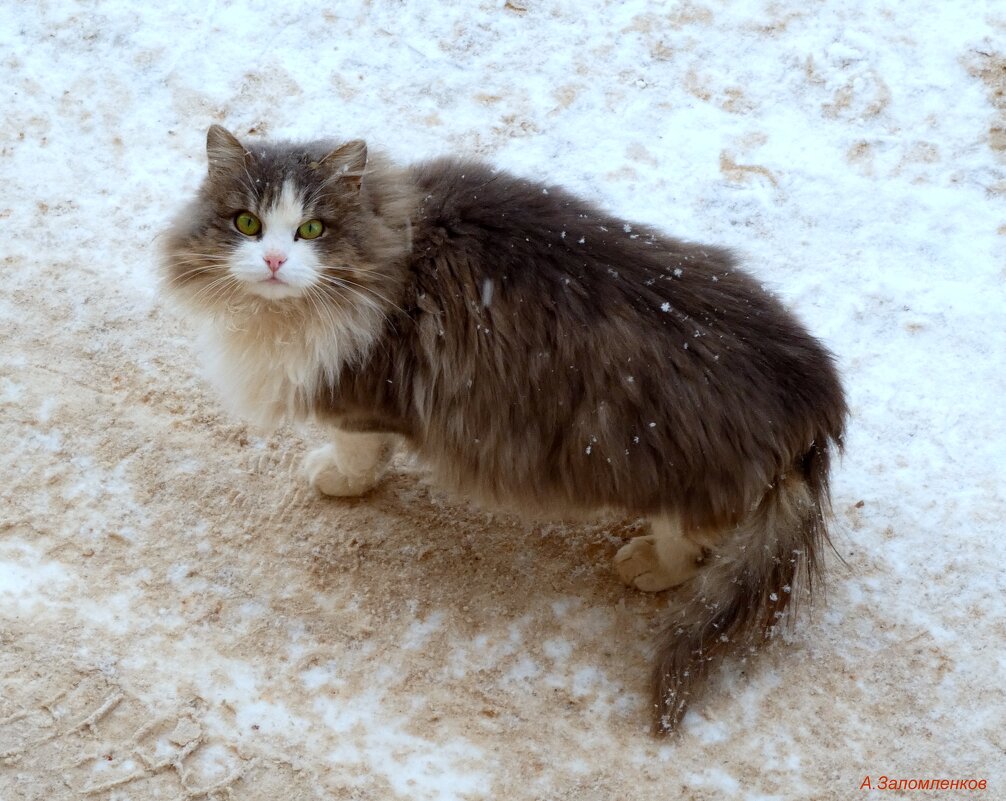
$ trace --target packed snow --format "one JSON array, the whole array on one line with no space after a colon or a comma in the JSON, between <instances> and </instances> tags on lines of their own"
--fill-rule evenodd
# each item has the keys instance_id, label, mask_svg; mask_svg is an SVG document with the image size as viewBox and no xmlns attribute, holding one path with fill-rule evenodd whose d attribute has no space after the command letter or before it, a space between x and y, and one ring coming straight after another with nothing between
<instances>
[{"instance_id":1,"label":"packed snow","mask_svg":"<svg viewBox=\"0 0 1006 801\"><path fill-rule=\"evenodd\" d=\"M304 798L409 799L843 799L870 795L863 778L985 779L988 797L1006 797L1006 413L1006 9L989 4L899 0L804 2L544 2L136 3L7 3L0 17L0 220L3 279L0 306L0 799ZM321 499L307 487L297 467L313 431L262 432L228 413L201 376L194 330L157 292L157 238L204 173L206 128L218 122L244 138L359 138L401 162L460 153L580 194L625 217L624 232L658 230L729 248L836 353L852 408L846 455L834 472L834 555L825 592L769 650L727 663L673 740L648 735L648 657L665 601L622 588L610 567L611 555L639 527L617 519L557 525L480 511L429 486L421 466L402 458L384 487L358 502Z\"/></svg>"}]
</instances>

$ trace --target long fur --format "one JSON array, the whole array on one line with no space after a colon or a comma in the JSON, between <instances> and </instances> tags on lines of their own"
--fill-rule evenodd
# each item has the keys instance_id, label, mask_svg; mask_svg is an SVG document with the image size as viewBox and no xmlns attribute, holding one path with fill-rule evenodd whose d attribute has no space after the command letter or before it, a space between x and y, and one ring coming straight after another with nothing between
<instances>
[{"instance_id":1,"label":"long fur","mask_svg":"<svg viewBox=\"0 0 1006 801\"><path fill-rule=\"evenodd\" d=\"M691 244L621 220L564 191L463 160L444 159L403 169L372 158L362 175L339 167L337 143L241 146L221 129L210 129L211 170L195 201L167 238L165 286L216 329L224 382L243 397L242 407L255 418L314 417L343 429L400 434L444 484L483 502L553 517L613 508L648 517L674 516L686 536L709 547L702 572L679 591L653 675L657 731L673 730L716 659L770 631L804 579L816 574L826 534L829 458L840 447L847 408L832 357L792 314L720 248ZM268 207L271 192L291 179L301 190L305 217L325 219L328 235L313 245L324 272L318 289L302 297L267 303L226 282L227 258L239 244L230 221L239 210Z\"/></svg>"},{"instance_id":2,"label":"long fur","mask_svg":"<svg viewBox=\"0 0 1006 801\"><path fill-rule=\"evenodd\" d=\"M825 520L829 505L826 483L799 470L781 479L767 492L755 510L731 531L719 548L711 553L703 570L673 599L671 614L658 648L652 676L652 698L655 732L664 734L675 729L693 698L699 695L710 673L727 654L741 652L767 641L779 626L795 595L809 592L820 575L820 553L828 542ZM815 446L808 452L805 469L820 470L827 456Z\"/></svg>"}]
</instances>

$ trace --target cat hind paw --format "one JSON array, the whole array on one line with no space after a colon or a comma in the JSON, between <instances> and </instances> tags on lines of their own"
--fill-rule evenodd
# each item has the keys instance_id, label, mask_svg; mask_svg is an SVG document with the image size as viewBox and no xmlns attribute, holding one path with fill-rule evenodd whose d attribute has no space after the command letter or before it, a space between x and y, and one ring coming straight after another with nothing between
<instances>
[{"instance_id":1,"label":"cat hind paw","mask_svg":"<svg viewBox=\"0 0 1006 801\"><path fill-rule=\"evenodd\" d=\"M681 584L694 576L698 568L694 561L686 560L677 560L672 564L665 564L658 551L656 537L651 535L637 537L619 549L614 558L614 567L620 578L626 584L646 592L658 592Z\"/></svg>"}]
</instances>

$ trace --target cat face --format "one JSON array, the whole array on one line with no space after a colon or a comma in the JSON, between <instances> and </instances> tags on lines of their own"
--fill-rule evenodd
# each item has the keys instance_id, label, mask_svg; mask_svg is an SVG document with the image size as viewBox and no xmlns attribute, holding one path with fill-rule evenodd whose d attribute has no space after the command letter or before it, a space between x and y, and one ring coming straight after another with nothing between
<instances>
[{"instance_id":1,"label":"cat face","mask_svg":"<svg viewBox=\"0 0 1006 801\"><path fill-rule=\"evenodd\" d=\"M311 144L299 148L266 146L249 150L221 126L212 126L207 135L208 173L194 205L173 230L167 246L169 285L205 306L229 305L252 299L278 303L295 301L320 303L351 295L362 282L365 243L360 235L361 219L360 189L367 158L366 144L357 140L333 149Z\"/></svg>"},{"instance_id":2,"label":"cat face","mask_svg":"<svg viewBox=\"0 0 1006 801\"><path fill-rule=\"evenodd\" d=\"M292 180L287 178L279 190L266 203L259 197L254 209L239 210L234 214L233 223L241 238L231 237L234 243L228 267L230 275L237 279L246 291L267 299L278 300L302 295L311 287L325 278L318 239L325 236L325 222L307 214L315 212L305 208L305 199Z\"/></svg>"}]
</instances>

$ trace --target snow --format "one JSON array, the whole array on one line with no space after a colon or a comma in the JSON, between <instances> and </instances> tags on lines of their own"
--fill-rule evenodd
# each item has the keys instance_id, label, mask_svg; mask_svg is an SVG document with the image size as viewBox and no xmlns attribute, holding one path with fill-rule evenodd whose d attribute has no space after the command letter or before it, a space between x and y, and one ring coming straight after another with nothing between
<instances>
[{"instance_id":1,"label":"snow","mask_svg":"<svg viewBox=\"0 0 1006 801\"><path fill-rule=\"evenodd\" d=\"M6 489L0 505L0 797L79 798L81 753L129 740L138 727L61 734L11 766L1 756L44 731L43 688L104 702L93 668L126 699L111 715L197 715L204 738L189 767L204 784L243 780L238 796L253 799L256 764L329 797L402 798L849 798L866 775L982 777L1002 789L1006 722L1006 538L1006 267L1006 154L994 131L1006 128L1006 108L994 82L1006 67L1006 15L991 5L921 1L604 2L364 3L67 3L11 5L0 18L0 164L3 291L0 295L0 472ZM508 523L432 497L408 467L375 501L328 508L306 495L296 465L304 448L293 434L268 439L232 418L199 378L192 329L163 305L157 290L157 237L203 173L205 129L213 122L281 138L358 137L402 162L457 152L569 189L625 216L625 233L661 231L729 248L836 353L853 409L846 454L834 473L835 548L826 593L772 652L728 665L711 697L688 713L680 741L658 745L646 738L646 651L659 621L659 600L623 594L606 566L618 537L581 527L533 544L528 523ZM423 557L402 557L401 542L430 548ZM400 596L389 569L411 585ZM479 532L481 552L464 538Z\"/></svg>"},{"instance_id":2,"label":"snow","mask_svg":"<svg viewBox=\"0 0 1006 801\"><path fill-rule=\"evenodd\" d=\"M51 590L61 589L60 585L71 583L73 578L62 565L56 562L45 561L40 553L28 543L15 542L11 544L5 544L1 552L3 560L0 564L0 593L4 598L5 605L39 603Z\"/></svg>"}]
</instances>

